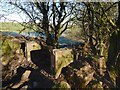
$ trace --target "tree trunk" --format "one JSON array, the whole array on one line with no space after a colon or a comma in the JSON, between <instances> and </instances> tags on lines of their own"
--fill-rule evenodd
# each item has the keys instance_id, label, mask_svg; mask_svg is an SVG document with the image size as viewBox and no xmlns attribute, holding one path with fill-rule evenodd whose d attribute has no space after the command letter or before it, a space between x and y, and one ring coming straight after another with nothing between
<instances>
[{"instance_id":1,"label":"tree trunk","mask_svg":"<svg viewBox=\"0 0 120 90\"><path fill-rule=\"evenodd\" d=\"M46 44L49 46L53 46L53 41L52 36L49 31L49 24L48 15L48 11L45 7L47 6L43 3L43 12L42 10L43 18L43 22L42 23L43 27L42 25L44 32L45 30L46 38Z\"/></svg>"},{"instance_id":2,"label":"tree trunk","mask_svg":"<svg viewBox=\"0 0 120 90\"><path fill-rule=\"evenodd\" d=\"M93 53L95 56L97 54L96 51L95 45L93 43L93 38L94 24L94 12L90 10L90 5L89 3L87 9L88 7L88 18L90 19L89 22L89 41L90 47L92 51L90 52Z\"/></svg>"},{"instance_id":3,"label":"tree trunk","mask_svg":"<svg viewBox=\"0 0 120 90\"><path fill-rule=\"evenodd\" d=\"M49 46L53 46L53 39L51 35L52 34L46 34L46 44Z\"/></svg>"},{"instance_id":4,"label":"tree trunk","mask_svg":"<svg viewBox=\"0 0 120 90\"><path fill-rule=\"evenodd\" d=\"M119 90L120 86L120 0L118 3L118 15L119 13L118 19L116 23L117 26L119 30L117 33L118 34L117 41L117 47L118 51L117 58L116 66L118 74L116 78L116 85Z\"/></svg>"},{"instance_id":5,"label":"tree trunk","mask_svg":"<svg viewBox=\"0 0 120 90\"><path fill-rule=\"evenodd\" d=\"M117 27L120 29L120 0L118 3L118 18L116 22Z\"/></svg>"},{"instance_id":6,"label":"tree trunk","mask_svg":"<svg viewBox=\"0 0 120 90\"><path fill-rule=\"evenodd\" d=\"M116 80L116 87L119 88L120 88L120 0L118 3L118 15L119 13L118 17L118 21L117 19L116 24L118 29L113 32L111 37L110 40L110 45L108 51L108 57L107 66L108 70L111 70L112 65L116 70L117 75Z\"/></svg>"},{"instance_id":7,"label":"tree trunk","mask_svg":"<svg viewBox=\"0 0 120 90\"><path fill-rule=\"evenodd\" d=\"M58 37L57 35L54 39L54 48L58 48Z\"/></svg>"}]
</instances>

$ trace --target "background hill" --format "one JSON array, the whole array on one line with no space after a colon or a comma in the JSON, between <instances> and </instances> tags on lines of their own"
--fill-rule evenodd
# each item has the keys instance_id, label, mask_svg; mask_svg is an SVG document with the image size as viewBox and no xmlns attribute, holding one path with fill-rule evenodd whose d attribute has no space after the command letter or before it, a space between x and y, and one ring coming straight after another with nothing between
<instances>
[{"instance_id":1,"label":"background hill","mask_svg":"<svg viewBox=\"0 0 120 90\"><path fill-rule=\"evenodd\" d=\"M23 25L22 27L19 23L5 22L0 22L0 31L14 31L18 32L18 31L23 29Z\"/></svg>"},{"instance_id":2,"label":"background hill","mask_svg":"<svg viewBox=\"0 0 120 90\"><path fill-rule=\"evenodd\" d=\"M73 25L75 26L70 27L72 26L69 26L69 29L64 32L63 35L64 36L70 39L75 40L79 40L84 39L82 37L83 35L81 33L81 28L80 27L76 25L77 26ZM0 31L4 31L5 33L5 31L10 32L15 32L19 33L24 27L18 23L12 22L0 22ZM27 29L22 32L33 32L33 30Z\"/></svg>"}]
</instances>

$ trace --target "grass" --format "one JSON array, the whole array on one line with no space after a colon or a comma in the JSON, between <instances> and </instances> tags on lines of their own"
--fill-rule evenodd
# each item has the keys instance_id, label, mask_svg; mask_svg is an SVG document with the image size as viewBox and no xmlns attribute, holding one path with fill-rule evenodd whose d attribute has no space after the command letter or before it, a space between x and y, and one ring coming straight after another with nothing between
<instances>
[{"instance_id":1,"label":"grass","mask_svg":"<svg viewBox=\"0 0 120 90\"><path fill-rule=\"evenodd\" d=\"M9 22L0 22L0 31L8 31L12 32L10 31L17 32L21 32L19 31L23 30L24 27L20 24L19 23ZM27 29L24 31L31 31L33 30Z\"/></svg>"},{"instance_id":2,"label":"grass","mask_svg":"<svg viewBox=\"0 0 120 90\"><path fill-rule=\"evenodd\" d=\"M1 57L2 55L1 60L2 64L7 65L10 60L14 57L14 53L13 52L17 50L19 47L20 49L20 45L16 43L11 42L11 40L9 39L5 39L1 41L0 45L2 52L1 53Z\"/></svg>"},{"instance_id":3,"label":"grass","mask_svg":"<svg viewBox=\"0 0 120 90\"><path fill-rule=\"evenodd\" d=\"M68 28L64 33L66 34L66 37L72 40L74 40L81 41L82 37L83 39L82 30L79 26L75 25L69 28L68 26L69 30Z\"/></svg>"},{"instance_id":4,"label":"grass","mask_svg":"<svg viewBox=\"0 0 120 90\"><path fill-rule=\"evenodd\" d=\"M16 32L18 33L22 31L22 32L30 32L34 30L30 29L30 28L34 28L35 29L36 27L28 24L27 27L29 27L29 29L25 29L25 30L23 30L24 27L21 24L18 23L15 23L15 22L0 22L0 31L9 31L9 32ZM66 37L73 40L80 40L81 38L83 36L81 35L81 28L75 25L71 27L70 25L67 30L63 33L67 35L65 37ZM37 30L37 29L36 29ZM23 30L23 31L22 30Z\"/></svg>"},{"instance_id":5,"label":"grass","mask_svg":"<svg viewBox=\"0 0 120 90\"><path fill-rule=\"evenodd\" d=\"M21 26L21 25L17 23L7 22L1 22L0 25L1 28L0 29L2 31L13 31L17 32L23 28L23 26Z\"/></svg>"}]
</instances>

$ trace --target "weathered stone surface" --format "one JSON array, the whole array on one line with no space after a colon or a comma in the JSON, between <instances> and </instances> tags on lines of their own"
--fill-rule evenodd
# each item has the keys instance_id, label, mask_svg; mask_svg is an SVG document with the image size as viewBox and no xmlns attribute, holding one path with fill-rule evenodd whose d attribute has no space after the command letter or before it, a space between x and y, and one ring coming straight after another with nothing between
<instances>
[{"instance_id":1,"label":"weathered stone surface","mask_svg":"<svg viewBox=\"0 0 120 90\"><path fill-rule=\"evenodd\" d=\"M92 90L95 89L93 90L101 89L99 90L104 90L104 89L100 81L94 80L92 80L87 86L86 88L90 89L88 90Z\"/></svg>"},{"instance_id":2,"label":"weathered stone surface","mask_svg":"<svg viewBox=\"0 0 120 90\"><path fill-rule=\"evenodd\" d=\"M30 70L26 70L23 74L21 78L20 82L19 82L12 87L13 88L19 88L21 84L22 85L24 83L29 80L29 76L31 72Z\"/></svg>"},{"instance_id":3,"label":"weathered stone surface","mask_svg":"<svg viewBox=\"0 0 120 90\"><path fill-rule=\"evenodd\" d=\"M92 68L87 62L85 65L86 66L81 67L80 70L76 71L77 76L78 76L83 79L85 87L93 78L94 70Z\"/></svg>"},{"instance_id":4,"label":"weathered stone surface","mask_svg":"<svg viewBox=\"0 0 120 90\"><path fill-rule=\"evenodd\" d=\"M65 81L61 81L61 82L53 86L53 89L60 89L58 90L66 89L64 90L68 89L66 90L71 90L71 88L69 84Z\"/></svg>"},{"instance_id":5,"label":"weathered stone surface","mask_svg":"<svg viewBox=\"0 0 120 90\"><path fill-rule=\"evenodd\" d=\"M31 61L37 66L41 69L49 69L49 70L46 71L50 71L50 65L51 65L50 61L51 61L49 50L39 49L41 50L32 50L30 53L31 57Z\"/></svg>"},{"instance_id":6,"label":"weathered stone surface","mask_svg":"<svg viewBox=\"0 0 120 90\"><path fill-rule=\"evenodd\" d=\"M106 70L106 65L105 58L104 57L100 57L98 60L99 70L101 75L104 75L104 73Z\"/></svg>"},{"instance_id":7,"label":"weathered stone surface","mask_svg":"<svg viewBox=\"0 0 120 90\"><path fill-rule=\"evenodd\" d=\"M53 52L54 58L55 56L54 63L55 68L54 66L55 70L54 68L55 72L55 78L58 78L61 72L62 68L67 66L68 65L72 62L73 62L73 54L72 49L54 49ZM51 61L52 61L52 60L51 59Z\"/></svg>"},{"instance_id":8,"label":"weathered stone surface","mask_svg":"<svg viewBox=\"0 0 120 90\"><path fill-rule=\"evenodd\" d=\"M90 63L84 62L76 61L72 63L68 66L62 69L62 73L65 77L65 78L69 84L70 84L72 88L76 88L74 87L79 88L85 88L88 83L92 80L94 79L93 76L94 72L95 72L89 64Z\"/></svg>"},{"instance_id":9,"label":"weathered stone surface","mask_svg":"<svg viewBox=\"0 0 120 90\"><path fill-rule=\"evenodd\" d=\"M31 58L30 53L32 50L36 50L40 49L40 45L38 43L34 42L30 41L32 42L26 42L27 44L26 43L27 48L26 46L27 54L27 60L30 61L31 61Z\"/></svg>"},{"instance_id":10,"label":"weathered stone surface","mask_svg":"<svg viewBox=\"0 0 120 90\"><path fill-rule=\"evenodd\" d=\"M41 49L37 50L32 50L30 51L29 49L30 53L32 62L38 66L39 67L43 69L48 68L52 67L51 68L54 73L56 79L58 78L61 72L61 70L62 68L67 66L68 65L72 62L73 62L73 53L72 49Z\"/></svg>"}]
</instances>

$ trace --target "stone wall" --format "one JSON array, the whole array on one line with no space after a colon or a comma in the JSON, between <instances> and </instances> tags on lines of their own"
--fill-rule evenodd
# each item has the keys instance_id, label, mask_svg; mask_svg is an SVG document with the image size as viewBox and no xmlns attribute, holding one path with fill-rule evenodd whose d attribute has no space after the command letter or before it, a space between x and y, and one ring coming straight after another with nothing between
<instances>
[{"instance_id":1,"label":"stone wall","mask_svg":"<svg viewBox=\"0 0 120 90\"><path fill-rule=\"evenodd\" d=\"M63 48L65 49L53 49L53 54L51 54L51 67L54 69L55 73L55 78L57 79L59 76L63 67L65 67L71 63L73 62L73 53L72 49L67 49Z\"/></svg>"},{"instance_id":2,"label":"stone wall","mask_svg":"<svg viewBox=\"0 0 120 90\"><path fill-rule=\"evenodd\" d=\"M27 60L30 61L31 61L30 51L31 52L33 50L39 50L40 49L40 45L37 43L32 41L30 42L26 42L26 48Z\"/></svg>"},{"instance_id":3,"label":"stone wall","mask_svg":"<svg viewBox=\"0 0 120 90\"><path fill-rule=\"evenodd\" d=\"M92 68L88 62L84 61L78 61L80 60L76 61L75 61L67 66L68 67L63 68L61 73L63 74L65 79L68 83L69 85L70 83L72 89L73 88L76 90L79 88L84 89L93 79L94 81L94 77L93 76L95 72L93 68Z\"/></svg>"},{"instance_id":4,"label":"stone wall","mask_svg":"<svg viewBox=\"0 0 120 90\"><path fill-rule=\"evenodd\" d=\"M46 66L49 70L51 67L51 69L53 72L55 76L55 78L58 78L61 72L62 68L67 66L68 65L72 62L73 62L74 58L73 50L71 49L62 48L60 49L50 49L46 50L48 49L42 50L40 49L40 45L34 42L26 42L26 49L27 53L26 51L27 56L27 60L30 61L31 61L39 67L41 66L45 66L46 69ZM42 65L43 64L45 65ZM49 65L50 63L50 66Z\"/></svg>"}]
</instances>

